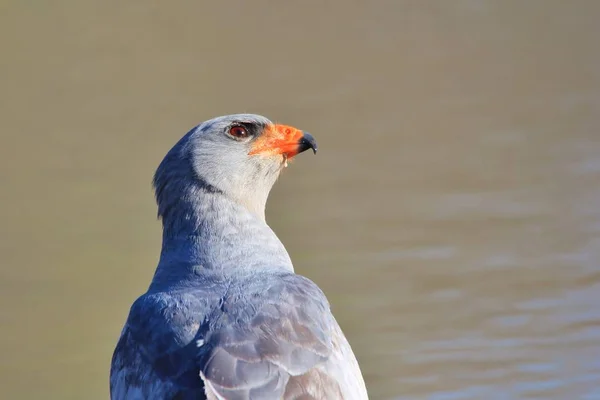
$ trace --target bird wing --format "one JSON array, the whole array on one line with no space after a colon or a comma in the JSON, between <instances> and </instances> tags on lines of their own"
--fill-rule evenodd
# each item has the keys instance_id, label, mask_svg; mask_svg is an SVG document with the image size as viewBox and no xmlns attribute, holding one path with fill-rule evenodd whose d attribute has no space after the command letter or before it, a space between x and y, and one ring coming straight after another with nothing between
<instances>
[{"instance_id":1,"label":"bird wing","mask_svg":"<svg viewBox=\"0 0 600 400\"><path fill-rule=\"evenodd\" d=\"M329 305L322 291L311 281L298 275L291 274L265 279L253 279L250 284L242 287L243 296L230 294L222 305L220 314L212 328L199 338L200 374L204 382L208 399L223 400L278 399L367 399L353 394L346 396L343 385L346 378L360 372L348 370L354 368L354 355L347 361L340 348L346 349L344 337L341 342L338 336L341 332L329 309Z\"/></svg>"},{"instance_id":2,"label":"bird wing","mask_svg":"<svg viewBox=\"0 0 600 400\"><path fill-rule=\"evenodd\" d=\"M210 303L216 291L197 289L188 289L179 291L148 293L137 299L132 306L126 323L112 358L110 380L111 400L147 399L205 399L204 386L198 373L196 349L194 339L202 321L210 309Z\"/></svg>"},{"instance_id":3,"label":"bird wing","mask_svg":"<svg viewBox=\"0 0 600 400\"><path fill-rule=\"evenodd\" d=\"M191 291L150 294L143 296L135 302L114 355L111 371L111 395L113 400L137 398L148 399L192 399L226 400L367 399L359 369L353 354L330 311L328 302L320 289L310 280L295 274L265 274L232 283L215 298L215 290Z\"/></svg>"}]
</instances>

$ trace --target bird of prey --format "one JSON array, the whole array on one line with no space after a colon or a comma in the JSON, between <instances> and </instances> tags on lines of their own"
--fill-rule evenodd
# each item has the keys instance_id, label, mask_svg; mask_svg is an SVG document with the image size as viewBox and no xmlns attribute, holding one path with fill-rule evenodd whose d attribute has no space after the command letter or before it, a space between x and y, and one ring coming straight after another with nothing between
<instances>
[{"instance_id":1,"label":"bird of prey","mask_svg":"<svg viewBox=\"0 0 600 400\"><path fill-rule=\"evenodd\" d=\"M110 376L111 400L185 400L189 399L226 400L300 400L321 399L366 400L368 396L357 361L348 342L332 314L326 297L315 283L295 273L286 249L265 221L265 206L269 192L288 160L308 149L317 150L316 142L310 134L289 126L274 123L261 115L240 114L213 118L193 128L168 152L156 171L153 182L163 230L162 250L157 268L147 292L134 302L113 355Z\"/></svg>"}]
</instances>

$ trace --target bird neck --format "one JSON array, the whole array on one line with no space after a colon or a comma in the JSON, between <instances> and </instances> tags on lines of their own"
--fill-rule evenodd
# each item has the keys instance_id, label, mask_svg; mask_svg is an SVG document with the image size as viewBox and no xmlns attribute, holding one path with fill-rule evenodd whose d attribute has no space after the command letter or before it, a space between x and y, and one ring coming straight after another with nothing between
<instances>
[{"instance_id":1,"label":"bird neck","mask_svg":"<svg viewBox=\"0 0 600 400\"><path fill-rule=\"evenodd\" d=\"M185 188L185 195L177 197L176 204L167 205L158 205L168 212L162 214L163 222L163 242L160 260L151 286L162 286L190 280L195 276L201 278L214 274L225 277L229 274L243 274L268 269L293 271L293 267L289 256L283 245L265 221L264 214L258 215L239 202L230 198L221 191L206 185L196 185Z\"/></svg>"}]
</instances>

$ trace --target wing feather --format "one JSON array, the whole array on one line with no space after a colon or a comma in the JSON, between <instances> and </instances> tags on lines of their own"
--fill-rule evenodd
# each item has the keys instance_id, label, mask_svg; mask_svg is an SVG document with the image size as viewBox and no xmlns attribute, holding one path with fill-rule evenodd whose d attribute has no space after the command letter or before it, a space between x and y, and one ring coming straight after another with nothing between
<instances>
[{"instance_id":1,"label":"wing feather","mask_svg":"<svg viewBox=\"0 0 600 400\"><path fill-rule=\"evenodd\" d=\"M308 279L292 274L271 279L265 291L265 280L242 287L244 297L229 296L223 304L223 313L206 336L201 352L201 373L206 386L213 390L216 398L248 400L253 399L282 399L287 390L288 385L293 384L295 377L312 376L317 372L306 375L314 367L327 361L333 349L331 333L336 322L331 315L328 302L320 289ZM338 382L329 382L335 386Z\"/></svg>"}]
</instances>

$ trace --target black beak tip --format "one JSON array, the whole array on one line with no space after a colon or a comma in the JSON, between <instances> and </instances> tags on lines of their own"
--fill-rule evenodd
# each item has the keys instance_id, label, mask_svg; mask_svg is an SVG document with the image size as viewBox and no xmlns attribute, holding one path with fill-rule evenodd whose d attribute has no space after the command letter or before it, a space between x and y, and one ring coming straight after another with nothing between
<instances>
[{"instance_id":1,"label":"black beak tip","mask_svg":"<svg viewBox=\"0 0 600 400\"><path fill-rule=\"evenodd\" d=\"M303 136L299 144L299 152L302 152L309 149L309 148L313 150L314 154L316 154L317 150L317 145L316 141L312 135L307 132L303 132Z\"/></svg>"}]
</instances>

